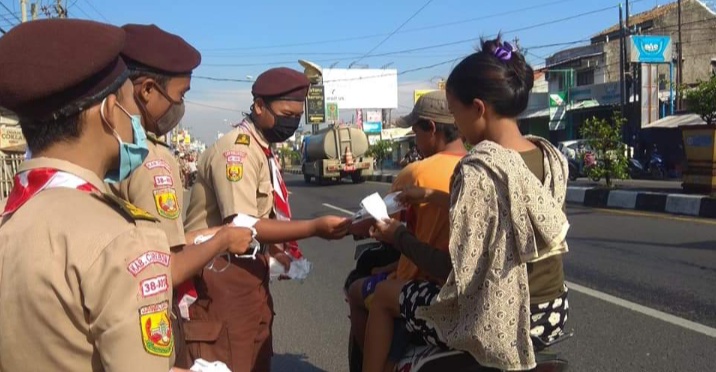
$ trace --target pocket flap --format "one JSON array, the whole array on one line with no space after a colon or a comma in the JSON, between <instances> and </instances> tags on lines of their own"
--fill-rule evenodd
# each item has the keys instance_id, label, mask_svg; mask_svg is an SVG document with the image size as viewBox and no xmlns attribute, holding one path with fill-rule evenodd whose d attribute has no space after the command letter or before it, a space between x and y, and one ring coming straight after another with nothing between
<instances>
[{"instance_id":1,"label":"pocket flap","mask_svg":"<svg viewBox=\"0 0 716 372\"><path fill-rule=\"evenodd\" d=\"M217 341L221 333L223 327L222 323L218 321L196 320L184 322L183 327L186 341L191 342L212 342Z\"/></svg>"}]
</instances>

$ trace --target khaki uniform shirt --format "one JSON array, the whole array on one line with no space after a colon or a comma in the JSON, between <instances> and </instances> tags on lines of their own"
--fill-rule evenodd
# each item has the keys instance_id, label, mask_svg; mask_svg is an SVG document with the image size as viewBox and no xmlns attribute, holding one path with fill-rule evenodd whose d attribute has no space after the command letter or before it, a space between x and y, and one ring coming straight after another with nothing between
<instances>
[{"instance_id":1,"label":"khaki uniform shirt","mask_svg":"<svg viewBox=\"0 0 716 372\"><path fill-rule=\"evenodd\" d=\"M238 126L222 137L199 157L197 182L192 189L185 225L186 231L194 231L205 228L221 225L225 218L241 213L260 218L269 218L273 208L273 191L268 160L261 146L269 147L267 142L249 121L249 128Z\"/></svg>"},{"instance_id":2,"label":"khaki uniform shirt","mask_svg":"<svg viewBox=\"0 0 716 372\"><path fill-rule=\"evenodd\" d=\"M172 286L169 268L170 253L165 234L156 227L156 221L151 215L107 194L103 196L69 188L58 187L41 191L15 212L4 217L0 222L0 371L11 371L168 371L174 362L170 315ZM107 190L104 183L94 174L73 164L55 159L40 158L26 161L19 171L40 168L53 168L73 174L87 181L103 192Z\"/></svg>"},{"instance_id":3,"label":"khaki uniform shirt","mask_svg":"<svg viewBox=\"0 0 716 372\"><path fill-rule=\"evenodd\" d=\"M176 159L172 154L167 145L148 133L147 142L149 153L141 167L132 172L129 178L118 184L109 184L110 188L114 194L140 208L153 214L160 222L158 226L164 231L169 241L170 247L182 246L186 244L182 215L184 189L181 181L180 168Z\"/></svg>"}]
</instances>

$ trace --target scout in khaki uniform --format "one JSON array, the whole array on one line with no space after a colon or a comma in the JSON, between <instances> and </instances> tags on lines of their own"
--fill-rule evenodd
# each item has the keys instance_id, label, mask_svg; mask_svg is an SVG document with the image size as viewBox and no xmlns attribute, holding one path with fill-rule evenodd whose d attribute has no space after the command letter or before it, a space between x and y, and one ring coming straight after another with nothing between
<instances>
[{"instance_id":1,"label":"scout in khaki uniform","mask_svg":"<svg viewBox=\"0 0 716 372\"><path fill-rule=\"evenodd\" d=\"M156 225L156 219L146 212L108 193L104 181L120 181L141 165L147 153L139 111L134 101L126 67L120 56L126 35L120 28L84 20L52 19L27 22L17 26L0 39L0 105L16 112L33 157L20 167L10 197L4 202L0 230L0 369L4 371L169 371L173 363L174 338L171 329L171 305L172 287L169 248L165 235Z\"/></svg>"},{"instance_id":2,"label":"scout in khaki uniform","mask_svg":"<svg viewBox=\"0 0 716 372\"><path fill-rule=\"evenodd\" d=\"M116 195L149 212L159 220L159 227L165 232L172 250L171 272L175 287L197 273L215 256L226 251L243 254L251 239L251 230L226 226L212 239L200 245L193 244L193 236L207 231L197 231L185 236L182 217L183 197L183 188L180 176L180 168L168 145L158 139L176 127L184 114L184 96L190 88L191 74L201 61L200 53L180 37L163 30L154 25L129 24L122 27L126 34L126 41L121 55L127 64L134 90L134 99L141 113L148 140L147 145L149 152L143 164L127 180L109 186ZM186 350L179 307L175 295L174 328L176 348L176 367L189 368L192 363Z\"/></svg>"},{"instance_id":3,"label":"scout in khaki uniform","mask_svg":"<svg viewBox=\"0 0 716 372\"><path fill-rule=\"evenodd\" d=\"M260 219L256 224L257 238L261 243L271 244L270 253L278 259L286 254L284 250L294 257L297 247L293 241L313 236L336 240L346 235L350 220L332 216L306 221L289 221L288 196L269 145L285 141L296 131L302 114L309 83L303 74L287 68L277 68L265 72L258 77L252 88L254 99L250 115L203 153L199 159L197 183L193 186L185 227L189 231L220 225L240 214ZM234 372L269 372L272 353L271 329L273 320L272 298L269 291L268 252L264 252L255 259L232 259L224 272L204 270L198 286L200 298L190 308L191 320L186 323L186 335L188 347L193 357L223 361Z\"/></svg>"}]
</instances>

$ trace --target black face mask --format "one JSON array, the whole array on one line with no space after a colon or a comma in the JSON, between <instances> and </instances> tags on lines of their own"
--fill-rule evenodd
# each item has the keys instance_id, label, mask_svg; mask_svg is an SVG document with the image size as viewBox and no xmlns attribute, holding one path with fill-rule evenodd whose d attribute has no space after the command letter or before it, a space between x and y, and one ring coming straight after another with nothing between
<instances>
[{"instance_id":1,"label":"black face mask","mask_svg":"<svg viewBox=\"0 0 716 372\"><path fill-rule=\"evenodd\" d=\"M273 116L276 124L270 129L260 129L265 138L270 143L280 143L285 141L293 135L298 128L301 118L299 117L293 117L279 116L272 110L267 103L266 108Z\"/></svg>"}]
</instances>

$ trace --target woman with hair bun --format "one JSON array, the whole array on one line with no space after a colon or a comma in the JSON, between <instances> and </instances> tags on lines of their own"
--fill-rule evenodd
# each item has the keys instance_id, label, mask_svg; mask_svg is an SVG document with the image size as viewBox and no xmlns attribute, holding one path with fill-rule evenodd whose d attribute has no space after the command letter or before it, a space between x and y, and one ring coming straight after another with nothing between
<instances>
[{"instance_id":1,"label":"woman with hair bun","mask_svg":"<svg viewBox=\"0 0 716 372\"><path fill-rule=\"evenodd\" d=\"M449 196L432 190L414 189L404 191L403 200L411 203L450 202L450 253L431 257L426 269L447 275L443 286L423 281L385 281L377 285L369 318L365 346L364 371L373 372L393 369L393 364L388 361L395 318L404 318L408 332L421 336L428 344L468 352L483 366L505 370L528 370L535 367L535 352L562 335L568 312L567 294L561 256L567 252L566 236L569 226L564 209L568 171L567 163L555 147L543 138L521 135L516 118L527 108L529 95L534 83L533 71L519 51L499 38L482 42L481 50L463 59L452 71L446 84L449 107L463 136L474 147L455 168ZM372 237L398 247L421 244L396 221L380 221L372 228Z\"/></svg>"}]
</instances>

